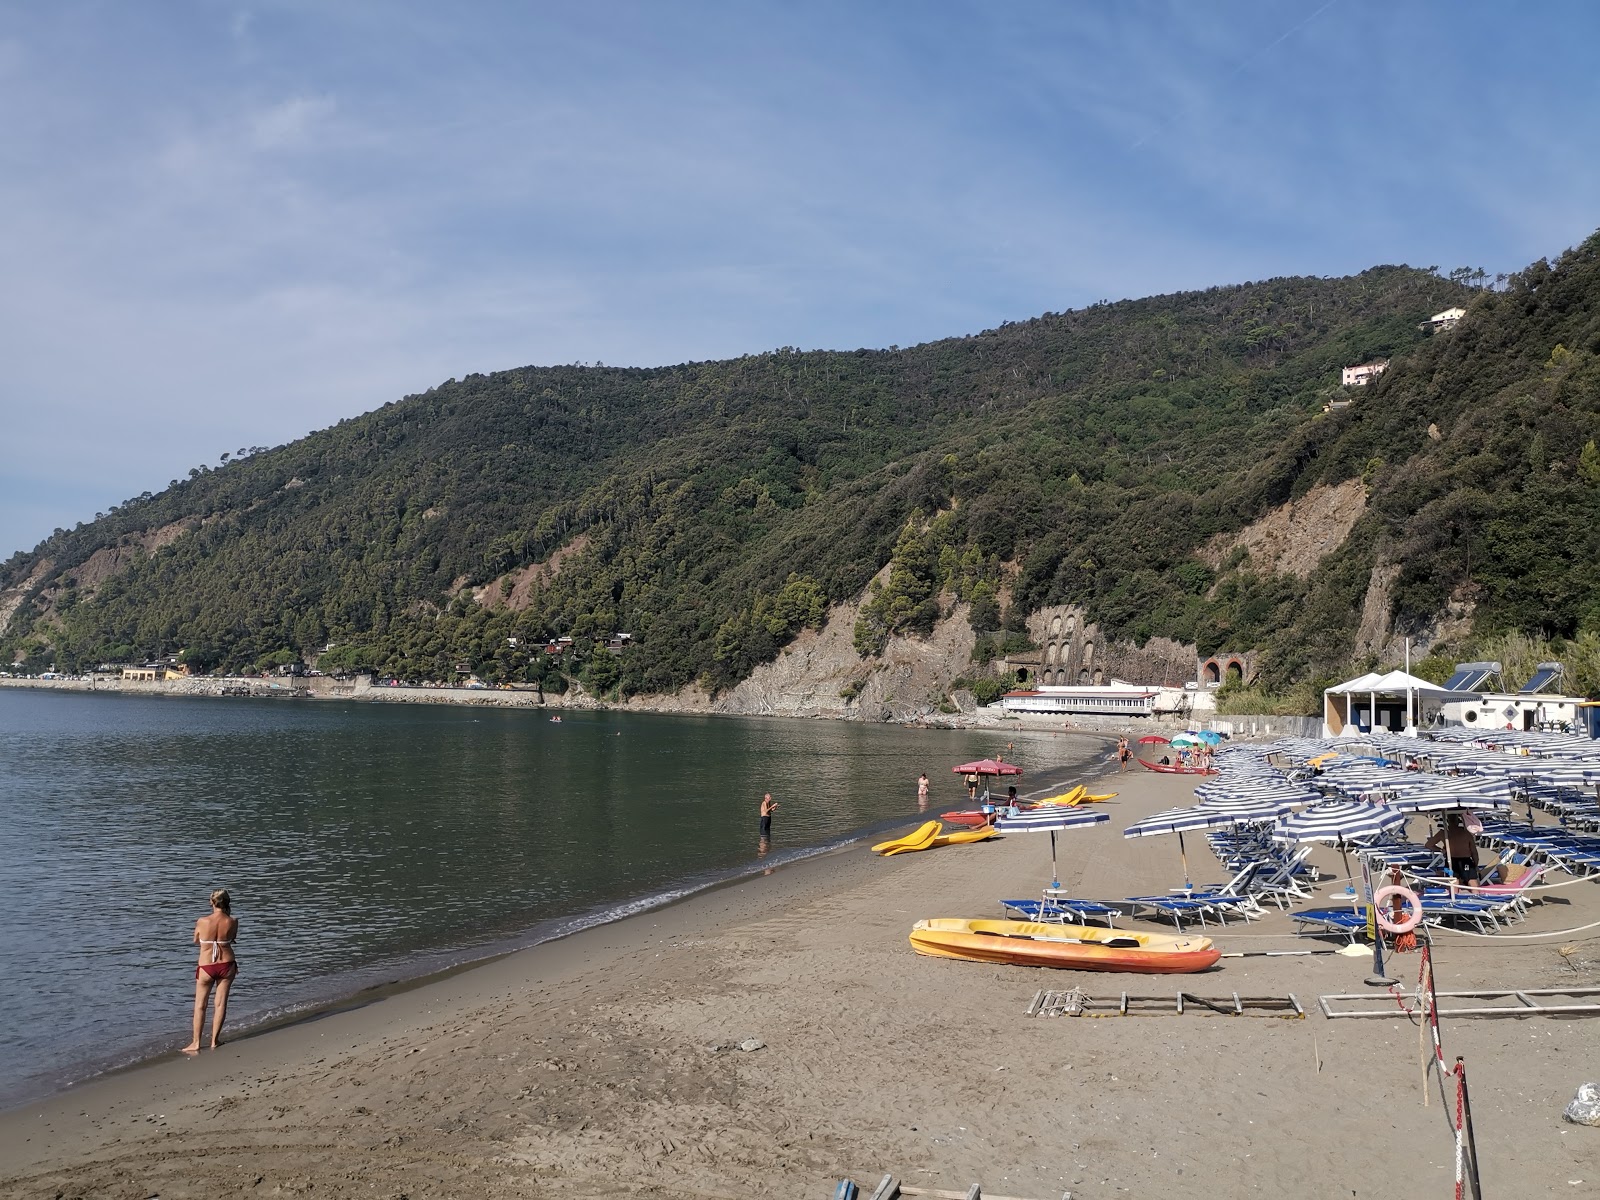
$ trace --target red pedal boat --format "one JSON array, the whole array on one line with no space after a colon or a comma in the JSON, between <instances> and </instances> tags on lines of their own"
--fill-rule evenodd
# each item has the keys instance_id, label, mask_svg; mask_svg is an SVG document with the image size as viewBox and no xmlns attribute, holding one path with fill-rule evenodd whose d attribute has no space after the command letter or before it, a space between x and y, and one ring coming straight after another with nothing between
<instances>
[{"instance_id":1,"label":"red pedal boat","mask_svg":"<svg viewBox=\"0 0 1600 1200\"><path fill-rule=\"evenodd\" d=\"M1216 768L1179 765L1175 764L1160 764L1139 758L1137 760L1142 766L1151 771L1161 773L1191 775L1212 775L1217 774Z\"/></svg>"},{"instance_id":2,"label":"red pedal boat","mask_svg":"<svg viewBox=\"0 0 1600 1200\"><path fill-rule=\"evenodd\" d=\"M985 813L980 810L963 810L948 812L940 814L941 820L954 824L973 827L977 827L989 822L993 817L993 813Z\"/></svg>"}]
</instances>

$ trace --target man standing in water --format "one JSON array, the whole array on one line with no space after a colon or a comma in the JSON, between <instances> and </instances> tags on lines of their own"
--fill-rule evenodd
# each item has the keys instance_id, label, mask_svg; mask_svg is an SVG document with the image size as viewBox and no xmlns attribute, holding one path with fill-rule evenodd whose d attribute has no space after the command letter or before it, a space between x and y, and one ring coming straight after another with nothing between
<instances>
[{"instance_id":1,"label":"man standing in water","mask_svg":"<svg viewBox=\"0 0 1600 1200\"><path fill-rule=\"evenodd\" d=\"M760 823L759 830L760 836L763 840L770 838L772 822L772 815L778 806L773 800L770 793L765 793L760 806Z\"/></svg>"}]
</instances>

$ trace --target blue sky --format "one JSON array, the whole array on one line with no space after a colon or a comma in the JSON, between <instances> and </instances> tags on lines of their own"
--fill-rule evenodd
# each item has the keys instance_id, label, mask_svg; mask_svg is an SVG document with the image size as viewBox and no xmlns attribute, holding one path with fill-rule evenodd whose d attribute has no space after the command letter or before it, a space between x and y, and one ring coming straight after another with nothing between
<instances>
[{"instance_id":1,"label":"blue sky","mask_svg":"<svg viewBox=\"0 0 1600 1200\"><path fill-rule=\"evenodd\" d=\"M1523 6L1367 1L1168 3L457 3L170 0L164 4L0 2L0 557L242 446L279 444L454 376L536 363L658 364L772 349L906 345L1093 302L1289 274L1342 275L1382 261L1508 271L1577 243L1600 225L1600 7L1581 1Z\"/></svg>"}]
</instances>

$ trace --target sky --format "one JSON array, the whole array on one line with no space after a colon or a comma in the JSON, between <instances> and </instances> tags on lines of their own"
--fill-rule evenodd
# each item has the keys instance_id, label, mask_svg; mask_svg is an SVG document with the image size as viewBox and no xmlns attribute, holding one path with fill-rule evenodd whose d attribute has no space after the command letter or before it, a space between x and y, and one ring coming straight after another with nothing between
<instances>
[{"instance_id":1,"label":"sky","mask_svg":"<svg viewBox=\"0 0 1600 1200\"><path fill-rule=\"evenodd\" d=\"M0 1L0 558L242 447L278 445L451 378L531 364L656 365L774 349L909 345L1097 302L1292 274L1341 275L1382 263L1511 271L1572 246L1600 227L1600 4L1358 0L878 1L562 3L411 0L174 0L137 6L112 0Z\"/></svg>"}]
</instances>

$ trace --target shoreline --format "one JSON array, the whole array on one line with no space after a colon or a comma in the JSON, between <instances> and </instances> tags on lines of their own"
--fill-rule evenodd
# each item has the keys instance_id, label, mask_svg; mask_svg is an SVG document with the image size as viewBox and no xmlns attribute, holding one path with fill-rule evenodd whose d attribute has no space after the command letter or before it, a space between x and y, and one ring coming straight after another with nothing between
<instances>
[{"instance_id":1,"label":"shoreline","mask_svg":"<svg viewBox=\"0 0 1600 1200\"><path fill-rule=\"evenodd\" d=\"M440 705L549 711L646 713L655 715L832 720L913 728L1067 733L1114 739L1118 732L1133 730L1180 731L1197 723L1220 721L1238 726L1245 737L1244 723L1254 723L1261 735L1292 730L1302 718L1284 717L1151 716L1139 717L1075 715L1066 730L1060 717L1037 714L1000 714L982 709L945 714L936 712L896 720L871 720L847 709L831 712L742 711L676 695L641 696L614 703L583 696L542 694L535 690L447 687L357 685L324 677L309 678L201 677L162 681L137 681L98 677L45 680L34 678L0 678L0 688L23 688L99 695L188 698L211 700L269 699L278 701Z\"/></svg>"},{"instance_id":2,"label":"shoreline","mask_svg":"<svg viewBox=\"0 0 1600 1200\"><path fill-rule=\"evenodd\" d=\"M544 919L489 942L440 947L397 966L394 977L336 990L288 1008L270 1009L233 1022L230 1040L244 1041L368 1006L540 948L668 910L707 894L738 887L775 872L804 871L813 863L855 850L896 830L910 828L936 815L931 810L875 820L824 842L778 851L768 862L753 858L718 872L690 874L667 882L657 890L627 896L580 912ZM129 1049L130 1057L113 1061L89 1057L76 1064L24 1079L15 1090L15 1097L0 1103L0 1121L13 1114L162 1062L173 1061L177 1051L148 1045ZM1088 783L1115 772L1105 736L1088 734L1101 743L1099 753L1088 752L1081 762L1037 771L1026 797L1048 794L1065 778Z\"/></svg>"},{"instance_id":3,"label":"shoreline","mask_svg":"<svg viewBox=\"0 0 1600 1200\"><path fill-rule=\"evenodd\" d=\"M1371 961L1331 955L1234 959L1190 980L1048 971L920 958L905 943L911 922L926 916L999 915L999 897L1036 894L1049 871L1046 840L1022 835L884 860L859 844L496 960L360 1007L104 1078L0 1117L0 1196L235 1193L335 1196L606 1196L640 1193L669 1198L829 1194L840 1177L872 1182L886 1171L919 1186L1033 1197L1332 1195L1448 1192L1453 1164L1453 1093L1424 1105L1418 1028L1400 1014L1378 1021L1326 1021L1314 1006L1318 993L1361 992L1391 1006L1387 993L1362 987ZM1572 1194L1570 1180L1592 1181L1600 1132L1563 1124L1558 1114L1578 1083L1600 1074L1600 1051L1588 1022L1534 1019L1445 1022L1445 1053L1467 1058L1485 1186ZM1440 988L1594 986L1598 960L1600 943L1592 934L1547 943L1440 937L1434 953ZM1021 1014L1037 988L1079 986L1090 994L1299 995L1305 1021L1203 1015L1031 1020ZM1177 846L1099 828L1061 838L1062 879L1080 896L1110 898L1165 890L1178 876ZM1182 801L1186 782L1144 773L1114 773L1113 827ZM1520 935L1580 926L1600 909L1600 885L1585 881L1554 893L1517 928ZM1297 940L1281 913L1209 932L1225 951L1329 947ZM1390 959L1391 974L1409 985L1418 969L1416 954ZM1190 848L1197 882L1220 870L1203 848ZM1336 875L1338 853L1319 847L1315 860Z\"/></svg>"}]
</instances>

